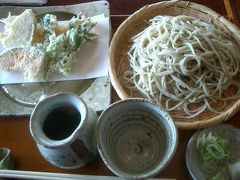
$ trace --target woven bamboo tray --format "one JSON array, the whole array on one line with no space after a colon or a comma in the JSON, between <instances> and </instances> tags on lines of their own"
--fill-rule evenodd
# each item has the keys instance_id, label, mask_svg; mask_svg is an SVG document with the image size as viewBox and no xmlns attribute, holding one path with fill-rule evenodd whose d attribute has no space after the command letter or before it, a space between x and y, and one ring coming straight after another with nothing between
<instances>
[{"instance_id":1,"label":"woven bamboo tray","mask_svg":"<svg viewBox=\"0 0 240 180\"><path fill-rule=\"evenodd\" d=\"M116 32L111 42L109 53L110 58L109 65L109 71L110 77L112 84L120 98L125 99L131 97L141 97L140 93L136 93L131 96L129 89L125 87L124 78L124 72L131 69L130 68L127 55L131 42L131 38L138 33L148 26L148 21L154 17L158 15L169 15L173 16L180 15L186 15L195 17L212 24L224 31L231 34L232 39L235 43L239 44L240 40L240 31L237 27L222 16L205 6L190 2L182 1L166 1L146 6L137 11L126 19L120 26ZM210 112L206 110L202 113L194 118L186 120L187 119L173 118L177 127L183 129L195 129L204 128L215 125L219 124L231 118L239 109L240 104L240 100L233 101L228 101L226 105L222 114L215 114ZM181 109L176 113L182 114ZM240 80L240 76L236 78ZM169 114L173 115L172 112ZM232 91L231 89L227 91Z\"/></svg>"}]
</instances>

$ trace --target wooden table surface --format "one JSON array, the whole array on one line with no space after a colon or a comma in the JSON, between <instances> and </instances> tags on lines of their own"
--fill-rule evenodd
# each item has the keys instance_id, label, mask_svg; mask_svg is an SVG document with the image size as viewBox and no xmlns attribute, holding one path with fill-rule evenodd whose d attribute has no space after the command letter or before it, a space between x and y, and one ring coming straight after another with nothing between
<instances>
[{"instance_id":1,"label":"wooden table surface","mask_svg":"<svg viewBox=\"0 0 240 180\"><path fill-rule=\"evenodd\" d=\"M72 170L66 170L55 167L51 165L46 161L43 158L39 153L29 131L29 117L22 118L16 117L6 117L4 118L0 118L0 147L6 147L11 149L15 164L15 168L19 170L54 172L65 173L85 174L98 175L113 175L104 164L102 160L98 157L90 164L83 168ZM179 144L175 155L171 162L164 171L163 171L156 177L182 179L191 179L185 163L185 152L187 143L189 139L196 130L179 130ZM119 25L124 18L125 17L115 15L129 15L141 7L147 4L158 2L157 0L109 0L112 24L114 31ZM234 22L238 22L235 17L238 12L233 3L239 0L192 0L194 2L208 6L224 16L229 16ZM47 5L61 5L81 3L89 1L77 0L49 0ZM227 122L240 128L240 112L239 112ZM112 102L116 101L119 99L114 90L112 92Z\"/></svg>"}]
</instances>

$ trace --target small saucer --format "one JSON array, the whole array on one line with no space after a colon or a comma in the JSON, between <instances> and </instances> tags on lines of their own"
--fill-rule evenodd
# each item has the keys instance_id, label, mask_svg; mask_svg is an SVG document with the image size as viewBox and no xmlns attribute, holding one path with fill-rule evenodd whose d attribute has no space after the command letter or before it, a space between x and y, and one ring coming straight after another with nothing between
<instances>
[{"instance_id":1,"label":"small saucer","mask_svg":"<svg viewBox=\"0 0 240 180\"><path fill-rule=\"evenodd\" d=\"M228 160L225 164L226 164L223 169L217 169L220 170L225 179L230 179L230 174L228 170L228 165L235 163L240 160L240 152L239 154L240 148L240 129L237 128L233 126L225 124L221 124L223 125L220 125L204 129L197 131L190 139L187 145L186 154L186 161L187 167L191 175L194 180L203 179L208 179L209 174L203 167L203 161L201 157L200 158L200 154L196 148L196 145L198 137L203 135L205 132L206 136L210 131L213 132L218 132L222 134L225 138L229 139L229 144L230 154Z\"/></svg>"}]
</instances>

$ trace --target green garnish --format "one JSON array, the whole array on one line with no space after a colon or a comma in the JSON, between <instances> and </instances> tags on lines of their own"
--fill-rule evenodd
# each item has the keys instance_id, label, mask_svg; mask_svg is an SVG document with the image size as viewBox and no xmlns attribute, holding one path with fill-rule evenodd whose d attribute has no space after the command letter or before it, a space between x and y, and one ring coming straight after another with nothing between
<instances>
[{"instance_id":1,"label":"green garnish","mask_svg":"<svg viewBox=\"0 0 240 180\"><path fill-rule=\"evenodd\" d=\"M209 179L212 180L224 180L224 178L221 172L218 172L216 173L212 175L211 175Z\"/></svg>"},{"instance_id":2,"label":"green garnish","mask_svg":"<svg viewBox=\"0 0 240 180\"><path fill-rule=\"evenodd\" d=\"M216 171L219 166L224 164L229 156L229 140L225 138L220 134L216 132L214 134L210 132L206 135L205 133L197 139L197 142L196 147L199 152L201 157L203 161L203 168L210 174L215 174L209 178L214 180L218 179L222 179L222 174Z\"/></svg>"}]
</instances>

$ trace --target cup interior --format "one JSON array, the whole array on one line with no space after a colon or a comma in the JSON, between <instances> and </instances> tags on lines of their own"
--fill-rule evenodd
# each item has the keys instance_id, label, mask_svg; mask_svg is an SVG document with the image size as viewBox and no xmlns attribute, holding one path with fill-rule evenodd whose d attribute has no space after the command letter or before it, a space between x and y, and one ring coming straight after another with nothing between
<instances>
[{"instance_id":1,"label":"cup interior","mask_svg":"<svg viewBox=\"0 0 240 180\"><path fill-rule=\"evenodd\" d=\"M120 101L114 104L102 113L97 124L97 141L100 154L105 162L112 172L121 177L134 178L144 178L156 175L166 166L174 153L177 142L177 134L175 126L169 115L164 111L163 111L156 105L147 100L139 99L128 99L130 100Z\"/></svg>"}]
</instances>

